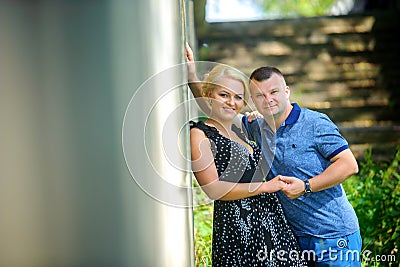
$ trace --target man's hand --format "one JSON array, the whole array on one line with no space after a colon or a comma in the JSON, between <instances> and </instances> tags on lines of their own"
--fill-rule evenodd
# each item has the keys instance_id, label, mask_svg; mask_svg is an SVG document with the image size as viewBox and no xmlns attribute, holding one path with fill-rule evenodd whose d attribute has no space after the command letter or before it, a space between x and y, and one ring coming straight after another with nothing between
<instances>
[{"instance_id":1,"label":"man's hand","mask_svg":"<svg viewBox=\"0 0 400 267\"><path fill-rule=\"evenodd\" d=\"M295 177L283 176L281 174L280 179L288 185L286 187L282 189L282 191L287 197L291 199L295 199L303 195L305 191L305 186L304 181L303 181L300 179Z\"/></svg>"},{"instance_id":2,"label":"man's hand","mask_svg":"<svg viewBox=\"0 0 400 267\"><path fill-rule=\"evenodd\" d=\"M245 116L246 115L249 122L253 122L252 121L257 119L258 118L263 118L263 115L257 111L254 111L250 112L245 112Z\"/></svg>"}]
</instances>

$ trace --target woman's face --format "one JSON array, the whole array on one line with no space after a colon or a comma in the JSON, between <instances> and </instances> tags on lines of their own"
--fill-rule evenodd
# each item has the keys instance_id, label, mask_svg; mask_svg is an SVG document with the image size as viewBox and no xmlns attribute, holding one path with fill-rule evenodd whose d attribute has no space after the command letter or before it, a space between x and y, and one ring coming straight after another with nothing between
<instances>
[{"instance_id":1,"label":"woman's face","mask_svg":"<svg viewBox=\"0 0 400 267\"><path fill-rule=\"evenodd\" d=\"M212 100L211 101L211 112L210 116L221 121L233 120L245 105L244 97L244 93L245 89L243 83L237 80L227 77L222 77L219 81L215 88L210 92L209 96Z\"/></svg>"}]
</instances>

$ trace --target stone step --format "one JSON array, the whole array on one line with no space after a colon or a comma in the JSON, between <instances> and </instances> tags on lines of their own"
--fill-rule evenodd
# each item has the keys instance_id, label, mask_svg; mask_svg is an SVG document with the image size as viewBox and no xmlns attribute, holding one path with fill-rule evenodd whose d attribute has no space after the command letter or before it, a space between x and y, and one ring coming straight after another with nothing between
<instances>
[{"instance_id":1,"label":"stone step","mask_svg":"<svg viewBox=\"0 0 400 267\"><path fill-rule=\"evenodd\" d=\"M351 149L357 159L362 160L367 149L372 148L372 152L373 160L378 160L378 161L391 159L395 154L397 149L400 145L400 123L396 122L386 121L377 122L371 121L359 121L355 122L346 122L338 124L339 130L349 143Z\"/></svg>"},{"instance_id":2,"label":"stone step","mask_svg":"<svg viewBox=\"0 0 400 267\"><path fill-rule=\"evenodd\" d=\"M362 144L369 143L382 144L386 143L387 144L400 144L400 124L379 125L365 126L345 126L338 124L339 129L342 134L347 140L350 144Z\"/></svg>"},{"instance_id":3,"label":"stone step","mask_svg":"<svg viewBox=\"0 0 400 267\"><path fill-rule=\"evenodd\" d=\"M362 161L364 159L366 151L371 148L372 150L372 160L375 161L389 161L394 158L395 155L399 144L385 144L375 143L371 143L369 144L358 144L350 145L350 148L354 155L358 161Z\"/></svg>"},{"instance_id":4,"label":"stone step","mask_svg":"<svg viewBox=\"0 0 400 267\"><path fill-rule=\"evenodd\" d=\"M314 109L341 108L348 108L373 107L387 108L390 103L390 97L382 94L362 95L353 95L349 94L345 97L339 96L334 93L330 94L326 92L316 92L308 94L300 93L295 92L291 97L292 101L296 102L301 103L302 106L307 107Z\"/></svg>"},{"instance_id":5,"label":"stone step","mask_svg":"<svg viewBox=\"0 0 400 267\"><path fill-rule=\"evenodd\" d=\"M393 109L383 103L379 104L369 103L362 101L354 102L350 101L346 103L346 101L342 101L335 104L335 102L319 102L313 103L313 106L304 106L317 111L327 114L331 120L337 123L353 121L353 122L360 121L387 121L400 122L400 118Z\"/></svg>"}]
</instances>

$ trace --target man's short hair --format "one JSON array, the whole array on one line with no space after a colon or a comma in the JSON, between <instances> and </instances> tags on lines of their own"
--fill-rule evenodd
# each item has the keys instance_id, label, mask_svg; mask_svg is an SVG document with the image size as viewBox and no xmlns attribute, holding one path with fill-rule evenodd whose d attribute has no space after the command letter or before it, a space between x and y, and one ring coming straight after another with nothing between
<instances>
[{"instance_id":1,"label":"man's short hair","mask_svg":"<svg viewBox=\"0 0 400 267\"><path fill-rule=\"evenodd\" d=\"M270 66L263 66L265 67L256 68L258 69L254 70L250 76L250 80L254 80L253 79L260 82L261 81L268 80L274 73L282 77L283 77L283 75L281 71L278 68Z\"/></svg>"}]
</instances>

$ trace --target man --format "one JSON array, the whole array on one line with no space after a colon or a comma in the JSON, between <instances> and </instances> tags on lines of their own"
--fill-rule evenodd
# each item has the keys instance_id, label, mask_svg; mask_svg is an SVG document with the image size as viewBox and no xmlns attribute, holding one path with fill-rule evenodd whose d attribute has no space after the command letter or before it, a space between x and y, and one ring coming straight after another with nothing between
<instances>
[{"instance_id":1,"label":"man","mask_svg":"<svg viewBox=\"0 0 400 267\"><path fill-rule=\"evenodd\" d=\"M309 261L310 266L360 266L361 240L358 222L355 212L348 200L341 184L346 179L353 174L358 172L358 165L346 141L340 134L337 128L326 115L300 107L295 103L290 103L290 91L281 72L275 67L262 67L255 70L250 77L250 85L251 97L258 111L267 119L272 115L273 119L272 123L268 123L266 119L258 119L254 122L249 122L245 116L242 119L243 127L251 138L262 148L265 157L270 164L270 169L267 180L280 175L287 184L286 188L277 193L287 218L291 225L303 251L302 257ZM189 83L194 97L201 97L200 87L196 85L198 80L196 75L192 51L187 47Z\"/></svg>"},{"instance_id":2,"label":"man","mask_svg":"<svg viewBox=\"0 0 400 267\"><path fill-rule=\"evenodd\" d=\"M272 163L267 179L282 174L282 179L289 185L278 194L288 220L291 224L302 249L309 254L302 253L308 261L307 256L315 256L310 262L316 266L360 266L361 239L357 217L345 194L341 184L345 179L358 171L357 163L345 140L340 134L337 128L326 115L300 107L295 103L290 103L290 91L281 72L276 67L262 67L255 70L250 77L250 88L253 101L258 111L265 116L272 114L274 122L273 129L262 120L258 123L250 123L244 118L242 122L249 135L259 144L267 156L273 150L275 156ZM271 130L275 132L275 147L271 146L271 138L265 138Z\"/></svg>"}]
</instances>

